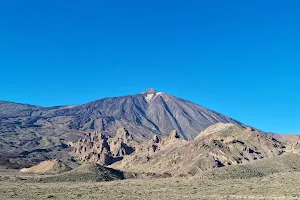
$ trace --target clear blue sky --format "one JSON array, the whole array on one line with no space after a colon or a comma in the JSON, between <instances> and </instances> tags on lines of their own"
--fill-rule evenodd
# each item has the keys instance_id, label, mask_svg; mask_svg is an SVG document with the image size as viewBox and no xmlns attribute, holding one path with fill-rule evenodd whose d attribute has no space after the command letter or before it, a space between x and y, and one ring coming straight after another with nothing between
<instances>
[{"instance_id":1,"label":"clear blue sky","mask_svg":"<svg viewBox=\"0 0 300 200\"><path fill-rule=\"evenodd\" d=\"M232 117L245 123L267 131L282 133L300 133L300 11L300 1L255 0L235 1L216 0L212 1L170 1L156 0L146 1L116 0L112 1L40 0L1 0L0 8L0 99L5 100L47 106L73 104L79 104L105 97L139 93L151 87L189 100Z\"/></svg>"}]
</instances>

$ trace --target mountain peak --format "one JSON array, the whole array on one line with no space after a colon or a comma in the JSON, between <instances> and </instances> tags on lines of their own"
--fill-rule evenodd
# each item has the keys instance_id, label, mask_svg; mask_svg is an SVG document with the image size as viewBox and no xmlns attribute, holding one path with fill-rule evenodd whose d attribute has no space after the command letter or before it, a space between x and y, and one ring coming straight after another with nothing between
<instances>
[{"instance_id":1,"label":"mountain peak","mask_svg":"<svg viewBox=\"0 0 300 200\"><path fill-rule=\"evenodd\" d=\"M157 92L154 88L150 88L145 91L141 93L143 94L156 94Z\"/></svg>"}]
</instances>

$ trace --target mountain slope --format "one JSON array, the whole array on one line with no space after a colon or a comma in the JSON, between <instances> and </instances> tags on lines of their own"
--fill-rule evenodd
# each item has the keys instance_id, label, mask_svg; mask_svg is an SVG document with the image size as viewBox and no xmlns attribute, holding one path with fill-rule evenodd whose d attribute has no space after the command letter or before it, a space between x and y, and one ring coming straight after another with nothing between
<instances>
[{"instance_id":1,"label":"mountain slope","mask_svg":"<svg viewBox=\"0 0 300 200\"><path fill-rule=\"evenodd\" d=\"M193 103L173 96L168 94L149 89L141 94L111 98L107 98L71 108L57 110L55 113L56 116L72 116L72 120L70 122L70 129L89 130L99 130L108 135L115 135L117 129L124 127L131 133L142 139L143 138L151 138L154 133L161 135L168 135L172 130L176 129L183 138L188 139L192 139L196 137L201 130L203 130L209 126L219 122L242 125L242 123L223 115Z\"/></svg>"},{"instance_id":2,"label":"mountain slope","mask_svg":"<svg viewBox=\"0 0 300 200\"><path fill-rule=\"evenodd\" d=\"M68 141L76 141L80 138L87 132L100 131L104 134L110 136L115 136L119 128L125 128L133 135L136 140L141 141L152 138L154 134L162 136L167 136L173 129L177 130L179 135L185 139L190 140L195 138L199 132L212 125L219 122L226 123L232 123L244 127L243 124L231 118L188 101L178 98L166 93L158 92L153 89L150 89L140 94L102 99L85 104L76 106L59 106L50 108L0 101L0 164L9 160L14 166L29 167L31 163L36 164L44 160L49 160L54 159L58 156L68 157L65 150L65 144ZM65 155L58 155L52 152L58 152ZM36 155L35 152L43 152Z\"/></svg>"}]
</instances>

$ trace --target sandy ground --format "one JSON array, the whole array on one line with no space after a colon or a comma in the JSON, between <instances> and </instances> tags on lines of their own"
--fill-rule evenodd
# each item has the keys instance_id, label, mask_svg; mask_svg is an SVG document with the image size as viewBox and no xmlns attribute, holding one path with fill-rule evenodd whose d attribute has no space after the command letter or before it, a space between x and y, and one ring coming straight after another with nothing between
<instances>
[{"instance_id":1,"label":"sandy ground","mask_svg":"<svg viewBox=\"0 0 300 200\"><path fill-rule=\"evenodd\" d=\"M36 183L16 182L4 180L0 181L0 200L13 199L25 200L44 199L105 199L157 199L161 200L168 199L229 199L300 199L300 172L289 172L291 173L275 174L270 176L247 179L213 180L202 180L201 177L183 178L150 179L128 180L94 183L96 182L78 183L67 182L53 183Z\"/></svg>"}]
</instances>

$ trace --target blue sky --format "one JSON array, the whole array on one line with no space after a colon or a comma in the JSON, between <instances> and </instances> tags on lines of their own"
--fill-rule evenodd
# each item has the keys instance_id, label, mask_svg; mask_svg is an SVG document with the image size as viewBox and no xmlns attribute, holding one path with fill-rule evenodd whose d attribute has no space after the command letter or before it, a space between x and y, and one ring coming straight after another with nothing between
<instances>
[{"instance_id":1,"label":"blue sky","mask_svg":"<svg viewBox=\"0 0 300 200\"><path fill-rule=\"evenodd\" d=\"M139 93L151 87L189 100L232 117L245 123L267 131L282 133L300 133L300 92L299 70L300 58L300 1L255 0L237 1L222 1L155 1L93 1L59 0L44 1L2 0L0 6L0 99L4 100L48 106L56 105L79 104L105 97Z\"/></svg>"}]
</instances>

